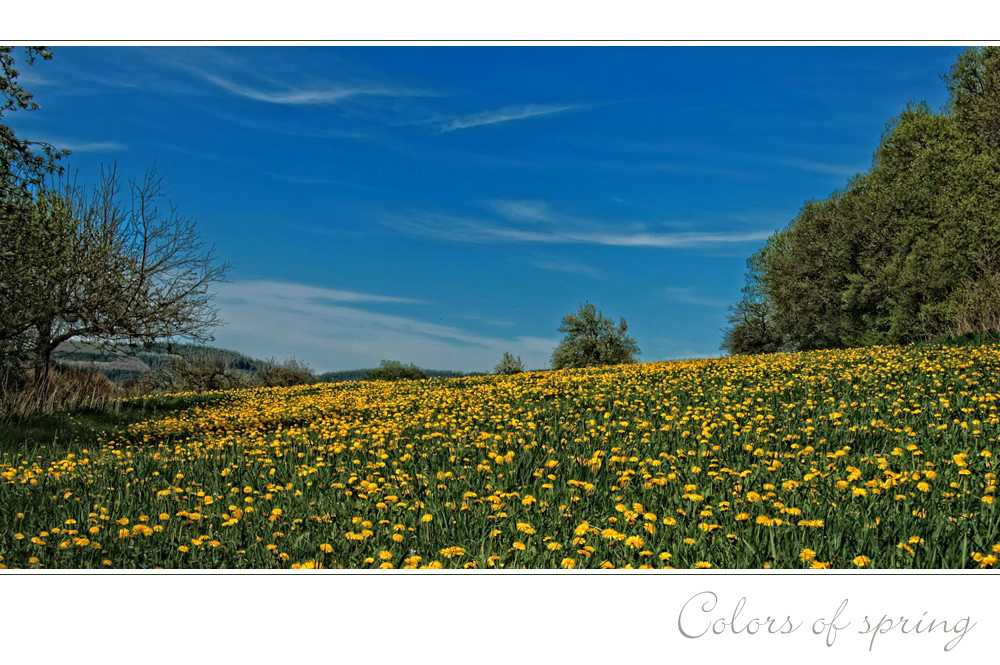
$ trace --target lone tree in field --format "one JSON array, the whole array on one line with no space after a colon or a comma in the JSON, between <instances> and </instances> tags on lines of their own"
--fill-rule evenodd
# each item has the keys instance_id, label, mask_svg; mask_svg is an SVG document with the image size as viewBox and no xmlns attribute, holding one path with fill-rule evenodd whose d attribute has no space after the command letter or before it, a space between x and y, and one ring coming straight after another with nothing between
<instances>
[{"instance_id":1,"label":"lone tree in field","mask_svg":"<svg viewBox=\"0 0 1000 665\"><path fill-rule=\"evenodd\" d=\"M526 371L520 357L514 357L510 352L505 352L499 364L495 366L493 373L497 375L511 375L521 373Z\"/></svg>"},{"instance_id":2,"label":"lone tree in field","mask_svg":"<svg viewBox=\"0 0 1000 665\"><path fill-rule=\"evenodd\" d=\"M565 315L558 331L567 334L552 353L552 369L573 368L623 364L636 362L636 357L641 353L634 339L626 335L628 326L624 318L620 319L617 325L609 318L603 316L600 310L590 303L585 303L577 312Z\"/></svg>"}]
</instances>

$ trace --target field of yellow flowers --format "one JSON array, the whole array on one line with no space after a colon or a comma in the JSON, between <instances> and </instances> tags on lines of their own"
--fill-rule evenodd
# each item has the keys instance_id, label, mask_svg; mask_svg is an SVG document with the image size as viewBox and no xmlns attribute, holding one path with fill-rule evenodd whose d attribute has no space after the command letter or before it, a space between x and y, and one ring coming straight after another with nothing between
<instances>
[{"instance_id":1,"label":"field of yellow flowers","mask_svg":"<svg viewBox=\"0 0 1000 665\"><path fill-rule=\"evenodd\" d=\"M0 455L0 566L60 568L829 568L988 568L997 564L1000 536L993 451L1000 433L1000 345L960 347L889 347L631 365L608 368L395 383L373 382L222 392L165 416L131 424L96 445Z\"/></svg>"}]
</instances>

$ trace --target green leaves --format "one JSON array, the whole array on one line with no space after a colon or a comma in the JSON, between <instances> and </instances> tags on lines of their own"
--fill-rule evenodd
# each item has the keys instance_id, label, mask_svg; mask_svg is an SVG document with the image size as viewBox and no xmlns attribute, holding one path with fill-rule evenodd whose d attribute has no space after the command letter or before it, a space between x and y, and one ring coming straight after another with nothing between
<instances>
[{"instance_id":1,"label":"green leaves","mask_svg":"<svg viewBox=\"0 0 1000 665\"><path fill-rule=\"evenodd\" d=\"M368 372L366 378L369 380L390 381L407 380L418 380L428 378L424 371L412 364L407 366L398 361L392 360L382 360L379 367Z\"/></svg>"},{"instance_id":2,"label":"green leaves","mask_svg":"<svg viewBox=\"0 0 1000 665\"><path fill-rule=\"evenodd\" d=\"M623 364L636 362L636 357L641 353L634 339L626 335L628 327L624 318L620 319L617 325L592 304L587 302L575 313L566 314L563 319L558 331L567 334L553 352L552 361L552 369L573 368Z\"/></svg>"},{"instance_id":3,"label":"green leaves","mask_svg":"<svg viewBox=\"0 0 1000 665\"><path fill-rule=\"evenodd\" d=\"M799 350L903 343L988 331L1000 325L1000 155L1000 48L966 50L946 78L953 97L945 113L934 113L926 103L910 104L887 125L869 171L852 179L845 188L824 200L807 202L798 216L751 259L744 300L735 307L723 346L734 353L763 352L782 345Z\"/></svg>"},{"instance_id":4,"label":"green leaves","mask_svg":"<svg viewBox=\"0 0 1000 665\"><path fill-rule=\"evenodd\" d=\"M55 162L70 152L65 150L58 150L46 143L28 141L18 137L10 127L0 122L0 195L7 196L8 190L26 186L36 186L41 184L45 176L63 170ZM32 111L40 108L31 93L22 88L18 81L20 73L15 67L14 46L0 46L0 120L5 111ZM51 59L52 55L46 47L28 46L24 48L25 64L32 65L37 58Z\"/></svg>"},{"instance_id":5,"label":"green leaves","mask_svg":"<svg viewBox=\"0 0 1000 665\"><path fill-rule=\"evenodd\" d=\"M493 373L503 375L511 375L521 373L526 371L520 357L514 357L510 352L504 352L502 359L495 367Z\"/></svg>"}]
</instances>

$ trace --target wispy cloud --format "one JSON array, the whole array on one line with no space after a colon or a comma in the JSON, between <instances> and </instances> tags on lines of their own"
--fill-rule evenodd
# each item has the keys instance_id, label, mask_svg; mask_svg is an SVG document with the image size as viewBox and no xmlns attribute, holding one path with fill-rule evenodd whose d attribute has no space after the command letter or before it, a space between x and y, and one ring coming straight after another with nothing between
<instances>
[{"instance_id":1,"label":"wispy cloud","mask_svg":"<svg viewBox=\"0 0 1000 665\"><path fill-rule=\"evenodd\" d=\"M27 69L19 72L19 77L21 83L35 87L50 86L58 85L56 83L48 78L37 73L37 72L30 69Z\"/></svg>"},{"instance_id":2,"label":"wispy cloud","mask_svg":"<svg viewBox=\"0 0 1000 665\"><path fill-rule=\"evenodd\" d=\"M756 164L806 171L843 178L848 178L865 169L868 165L835 162L740 151L709 145L688 137L675 137L668 139L637 140L618 137L570 135L566 140L585 149L627 154L632 157L627 161L584 162L596 167L600 166L622 170L649 171L661 171L682 174L688 173L743 178L755 178L760 176L759 167L751 167ZM693 154L720 163L740 164L739 168L730 168L690 163L676 160ZM671 161L649 161L652 156L670 156ZM790 144L782 149L803 149L802 145ZM772 143L779 144L779 140L775 139Z\"/></svg>"},{"instance_id":3,"label":"wispy cloud","mask_svg":"<svg viewBox=\"0 0 1000 665\"><path fill-rule=\"evenodd\" d=\"M126 150L127 146L122 143L114 141L82 141L45 136L32 136L29 140L48 143L59 149L65 149L75 153L98 152L114 152Z\"/></svg>"},{"instance_id":4,"label":"wispy cloud","mask_svg":"<svg viewBox=\"0 0 1000 665\"><path fill-rule=\"evenodd\" d=\"M120 142L83 142L79 143L69 142L58 143L58 147L64 148L76 152L110 152L126 150L127 146L121 143Z\"/></svg>"},{"instance_id":5,"label":"wispy cloud","mask_svg":"<svg viewBox=\"0 0 1000 665\"><path fill-rule=\"evenodd\" d=\"M674 222L655 225L642 222L604 222L579 218L554 212L543 206L514 205L512 201L500 206L494 200L489 206L501 212L502 220L476 219L431 213L420 213L409 215L388 215L382 218L384 224L401 232L459 242L476 243L504 242L519 243L603 245L626 247L682 248L764 241L773 233L772 229L745 231L664 231L665 227L674 226ZM539 228L538 221L546 222Z\"/></svg>"},{"instance_id":6,"label":"wispy cloud","mask_svg":"<svg viewBox=\"0 0 1000 665\"><path fill-rule=\"evenodd\" d=\"M373 86L359 86L330 84L313 87L290 87L274 90L265 90L241 84L203 70L190 68L204 80L224 90L236 95L272 104L293 105L317 105L337 103L348 98L363 95L400 95L401 91Z\"/></svg>"},{"instance_id":7,"label":"wispy cloud","mask_svg":"<svg viewBox=\"0 0 1000 665\"><path fill-rule=\"evenodd\" d=\"M356 303L392 303L429 304L424 300L411 298L370 294L351 291L339 290L300 284L265 280L256 280L224 285L219 297L231 300L238 299L287 298L309 303L345 302Z\"/></svg>"},{"instance_id":8,"label":"wispy cloud","mask_svg":"<svg viewBox=\"0 0 1000 665\"><path fill-rule=\"evenodd\" d=\"M59 69L59 73L52 78L48 75L43 76L36 71L29 69L20 72L19 79L23 82L33 87L59 87L61 92L73 94L92 94L94 86L68 85L67 78L71 79L73 83L84 82L101 86L115 88L139 88L138 84L122 80L113 76L109 76L104 73L95 73L77 69L71 64L60 63L64 65Z\"/></svg>"},{"instance_id":9,"label":"wispy cloud","mask_svg":"<svg viewBox=\"0 0 1000 665\"><path fill-rule=\"evenodd\" d=\"M142 51L157 65L180 72L220 90L235 96L268 104L288 106L313 106L334 105L359 98L372 97L417 97L438 95L374 77L343 75L347 64L342 61L336 69L340 75L335 79L311 76L300 70L290 67L289 63L266 51L239 51L208 48L193 49L146 49Z\"/></svg>"},{"instance_id":10,"label":"wispy cloud","mask_svg":"<svg viewBox=\"0 0 1000 665\"><path fill-rule=\"evenodd\" d=\"M585 108L585 105L573 104L527 104L529 105L510 106L495 110L485 111L474 114L454 117L446 121L439 127L439 131L443 133L480 126L525 119L538 116L548 115Z\"/></svg>"},{"instance_id":11,"label":"wispy cloud","mask_svg":"<svg viewBox=\"0 0 1000 665\"><path fill-rule=\"evenodd\" d=\"M604 277L604 273L600 270L592 266L567 260L561 260L557 259L551 260L539 259L541 260L529 260L528 263L540 269L549 271L580 275L596 278Z\"/></svg>"},{"instance_id":12,"label":"wispy cloud","mask_svg":"<svg viewBox=\"0 0 1000 665\"><path fill-rule=\"evenodd\" d=\"M220 285L218 300L222 317L230 324L218 330L216 343L260 357L296 357L321 371L326 370L376 366L381 359L396 359L425 367L469 371L490 369L507 350L521 356L530 367L545 367L557 339L522 336L507 339L478 334L461 328L427 322L414 318L373 312L341 303L392 302L384 297L289 283L256 281Z\"/></svg>"},{"instance_id":13,"label":"wispy cloud","mask_svg":"<svg viewBox=\"0 0 1000 665\"><path fill-rule=\"evenodd\" d=\"M557 218L547 203L543 201L527 200L512 200L498 199L487 202L489 206L506 218L519 221L555 222Z\"/></svg>"},{"instance_id":14,"label":"wispy cloud","mask_svg":"<svg viewBox=\"0 0 1000 665\"><path fill-rule=\"evenodd\" d=\"M726 308L729 303L723 300L704 297L698 294L698 290L688 287L668 287L663 290L665 298L670 302L688 304L720 309Z\"/></svg>"}]
</instances>

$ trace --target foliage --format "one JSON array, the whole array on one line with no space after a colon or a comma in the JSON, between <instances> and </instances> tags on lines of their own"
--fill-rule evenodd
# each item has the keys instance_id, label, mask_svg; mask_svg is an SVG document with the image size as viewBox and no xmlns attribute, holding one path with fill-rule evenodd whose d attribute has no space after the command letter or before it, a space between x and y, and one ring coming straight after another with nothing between
<instances>
[{"instance_id":1,"label":"foliage","mask_svg":"<svg viewBox=\"0 0 1000 665\"><path fill-rule=\"evenodd\" d=\"M381 381L419 380L428 378L425 372L413 364L405 365L398 361L392 360L382 360L379 367L368 372L366 377L368 380Z\"/></svg>"},{"instance_id":2,"label":"foliage","mask_svg":"<svg viewBox=\"0 0 1000 665\"><path fill-rule=\"evenodd\" d=\"M494 367L493 374L504 375L509 375L521 373L526 371L520 357L514 357L510 352L504 352L500 362Z\"/></svg>"},{"instance_id":3,"label":"foliage","mask_svg":"<svg viewBox=\"0 0 1000 665\"><path fill-rule=\"evenodd\" d=\"M888 124L869 169L825 200L808 202L786 228L775 234L754 258L748 280L754 290L737 306L723 346L736 353L763 346L750 342L760 338L760 324L765 321L781 345L801 350L904 343L1000 329L1000 118L1000 48L971 48L962 54L946 78L952 98L943 113L935 113L925 104L910 104Z\"/></svg>"},{"instance_id":4,"label":"foliage","mask_svg":"<svg viewBox=\"0 0 1000 665\"><path fill-rule=\"evenodd\" d=\"M552 369L575 368L633 363L640 352L635 340L627 336L628 325L623 317L616 325L611 319L606 317L591 303L586 303L575 313L571 313L564 316L558 331L567 334L554 351L552 357Z\"/></svg>"},{"instance_id":5,"label":"foliage","mask_svg":"<svg viewBox=\"0 0 1000 665\"><path fill-rule=\"evenodd\" d=\"M259 385L271 387L287 387L314 383L317 379L308 364L292 359L280 362L272 358L261 363L256 372L256 381Z\"/></svg>"},{"instance_id":6,"label":"foliage","mask_svg":"<svg viewBox=\"0 0 1000 665\"><path fill-rule=\"evenodd\" d=\"M995 444L1000 435L1000 345L907 346L750 356L422 382L368 382L178 395L123 402L118 414L73 413L74 430L37 430L37 443L0 455L0 564L11 567L78 568L380 568L612 568L635 567L960 569L996 567L1000 553Z\"/></svg>"},{"instance_id":7,"label":"foliage","mask_svg":"<svg viewBox=\"0 0 1000 665\"><path fill-rule=\"evenodd\" d=\"M61 167L56 163L59 158L70 153L65 150L58 150L48 143L29 141L18 137L10 127L0 122L0 197L4 201L23 195L25 188L40 186L48 175L61 172ZM0 46L0 121L4 119L4 113L8 111L32 111L40 108L31 93L25 90L18 81L19 74L13 46ZM50 60L53 54L44 46L27 46L23 48L25 63L31 66L37 59Z\"/></svg>"},{"instance_id":8,"label":"foliage","mask_svg":"<svg viewBox=\"0 0 1000 665\"><path fill-rule=\"evenodd\" d=\"M995 145L1000 144L1000 47L994 46L965 50L958 58L945 78L950 94L949 108L951 113L966 130Z\"/></svg>"},{"instance_id":9,"label":"foliage","mask_svg":"<svg viewBox=\"0 0 1000 665\"><path fill-rule=\"evenodd\" d=\"M359 381L367 379L371 372L378 370L374 368L366 369L340 370L321 373L316 376L316 383L334 383L350 381ZM450 370L441 370L420 368L428 378L458 378L468 376L481 376L485 373L479 372L465 372Z\"/></svg>"},{"instance_id":10,"label":"foliage","mask_svg":"<svg viewBox=\"0 0 1000 665\"><path fill-rule=\"evenodd\" d=\"M721 348L733 354L750 354L773 353L780 351L782 347L781 341L774 330L767 302L745 299L730 308L729 322L731 327L726 330Z\"/></svg>"}]
</instances>

